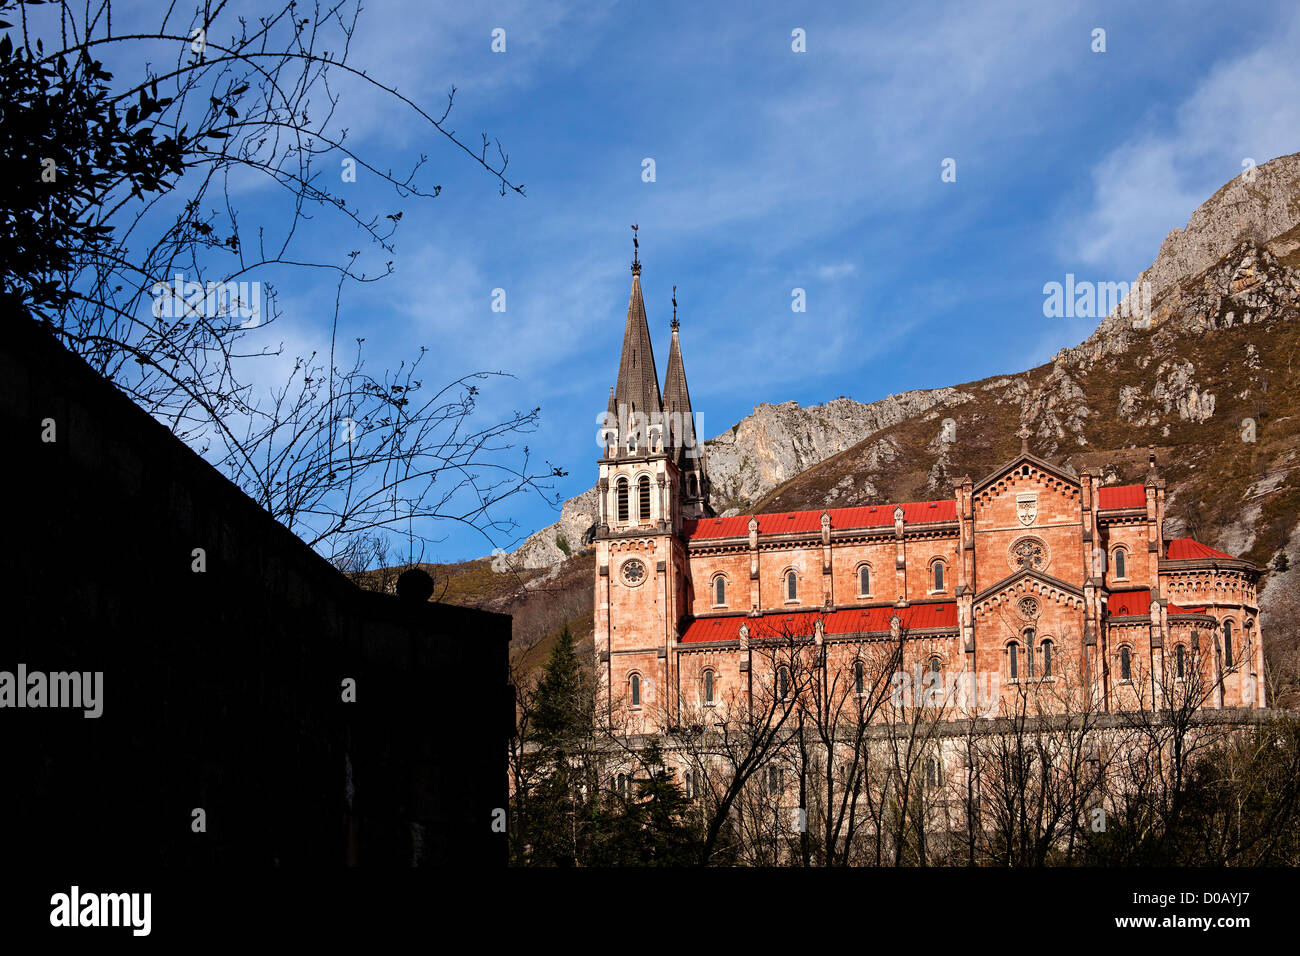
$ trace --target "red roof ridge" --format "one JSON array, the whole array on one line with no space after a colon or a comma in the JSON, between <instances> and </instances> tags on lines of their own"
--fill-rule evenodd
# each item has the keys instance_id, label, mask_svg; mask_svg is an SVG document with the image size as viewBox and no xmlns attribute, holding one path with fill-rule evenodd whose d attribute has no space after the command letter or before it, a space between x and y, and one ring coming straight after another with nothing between
<instances>
[{"instance_id":1,"label":"red roof ridge","mask_svg":"<svg viewBox=\"0 0 1300 956\"><path fill-rule=\"evenodd\" d=\"M1170 560L1183 560L1207 558L1214 558L1230 560L1239 560L1234 556L1213 548L1189 537L1182 537L1169 540L1166 546L1166 558Z\"/></svg>"},{"instance_id":2,"label":"red roof ridge","mask_svg":"<svg viewBox=\"0 0 1300 956\"><path fill-rule=\"evenodd\" d=\"M750 520L758 520L760 534L809 533L820 530L820 520L823 513L830 514L832 529L841 530L893 525L893 511L900 507L904 510L904 522L914 524L956 521L956 499L949 498L930 501L893 503L790 511L759 512L711 519L698 519L684 523L684 530L690 538L742 537L748 534Z\"/></svg>"}]
</instances>

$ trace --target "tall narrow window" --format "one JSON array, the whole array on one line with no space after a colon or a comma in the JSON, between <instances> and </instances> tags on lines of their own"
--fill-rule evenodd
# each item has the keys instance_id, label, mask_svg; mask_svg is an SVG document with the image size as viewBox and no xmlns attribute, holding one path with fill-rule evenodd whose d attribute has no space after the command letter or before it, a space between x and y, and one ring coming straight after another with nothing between
<instances>
[{"instance_id":1,"label":"tall narrow window","mask_svg":"<svg viewBox=\"0 0 1300 956\"><path fill-rule=\"evenodd\" d=\"M619 773L616 778L616 790L620 796L625 797L627 796L627 775Z\"/></svg>"},{"instance_id":2,"label":"tall narrow window","mask_svg":"<svg viewBox=\"0 0 1300 956\"><path fill-rule=\"evenodd\" d=\"M926 784L929 789L936 789L940 783L940 773L938 761L933 757L926 757Z\"/></svg>"},{"instance_id":3,"label":"tall narrow window","mask_svg":"<svg viewBox=\"0 0 1300 956\"><path fill-rule=\"evenodd\" d=\"M1052 667L1053 663L1052 659L1053 643L1049 640L1044 640L1041 644L1042 677L1047 678L1052 677Z\"/></svg>"},{"instance_id":4,"label":"tall narrow window","mask_svg":"<svg viewBox=\"0 0 1300 956\"><path fill-rule=\"evenodd\" d=\"M720 575L715 579L715 605L722 606L726 606L726 583L725 578Z\"/></svg>"},{"instance_id":5,"label":"tall narrow window","mask_svg":"<svg viewBox=\"0 0 1300 956\"><path fill-rule=\"evenodd\" d=\"M705 704L711 706L715 703L715 677L714 672L710 670L705 670L703 677L703 691Z\"/></svg>"},{"instance_id":6,"label":"tall narrow window","mask_svg":"<svg viewBox=\"0 0 1300 956\"><path fill-rule=\"evenodd\" d=\"M1018 644L1014 643L1009 644L1007 649L1008 657L1008 670L1010 679L1015 680L1019 677Z\"/></svg>"},{"instance_id":7,"label":"tall narrow window","mask_svg":"<svg viewBox=\"0 0 1300 956\"><path fill-rule=\"evenodd\" d=\"M792 601L797 600L797 577L795 572L792 570L786 573L786 584L787 600Z\"/></svg>"},{"instance_id":8,"label":"tall narrow window","mask_svg":"<svg viewBox=\"0 0 1300 956\"><path fill-rule=\"evenodd\" d=\"M627 478L621 477L617 480L616 487L616 506L617 520L621 522L625 522L629 520L629 488Z\"/></svg>"},{"instance_id":9,"label":"tall narrow window","mask_svg":"<svg viewBox=\"0 0 1300 956\"><path fill-rule=\"evenodd\" d=\"M632 706L641 706L641 687L639 675L633 674L630 678L630 694Z\"/></svg>"},{"instance_id":10,"label":"tall narrow window","mask_svg":"<svg viewBox=\"0 0 1300 956\"><path fill-rule=\"evenodd\" d=\"M1122 548L1117 548L1114 553L1114 557L1115 577L1122 579L1127 578L1127 568L1126 570L1127 555L1126 550Z\"/></svg>"},{"instance_id":11,"label":"tall narrow window","mask_svg":"<svg viewBox=\"0 0 1300 956\"><path fill-rule=\"evenodd\" d=\"M788 668L783 665L777 669L777 689L778 699L785 700L788 698L790 689L790 674Z\"/></svg>"},{"instance_id":12,"label":"tall narrow window","mask_svg":"<svg viewBox=\"0 0 1300 956\"><path fill-rule=\"evenodd\" d=\"M934 565L933 580L934 578L934 591L943 591L945 586L944 579L944 562L938 560Z\"/></svg>"},{"instance_id":13,"label":"tall narrow window","mask_svg":"<svg viewBox=\"0 0 1300 956\"><path fill-rule=\"evenodd\" d=\"M1228 620L1223 621L1224 653L1224 666L1230 669L1233 665L1233 647L1232 643L1233 637L1232 622Z\"/></svg>"},{"instance_id":14,"label":"tall narrow window","mask_svg":"<svg viewBox=\"0 0 1300 956\"><path fill-rule=\"evenodd\" d=\"M1035 677L1035 650L1034 645L1035 633L1034 629L1030 628L1025 631L1023 635L1025 642L1025 664L1027 677L1031 679Z\"/></svg>"},{"instance_id":15,"label":"tall narrow window","mask_svg":"<svg viewBox=\"0 0 1300 956\"><path fill-rule=\"evenodd\" d=\"M862 660L855 660L853 669L855 692L859 695L864 694L864 666Z\"/></svg>"},{"instance_id":16,"label":"tall narrow window","mask_svg":"<svg viewBox=\"0 0 1300 956\"><path fill-rule=\"evenodd\" d=\"M1120 649L1120 665L1121 679L1125 681L1131 680L1131 652L1129 647L1125 646Z\"/></svg>"},{"instance_id":17,"label":"tall narrow window","mask_svg":"<svg viewBox=\"0 0 1300 956\"><path fill-rule=\"evenodd\" d=\"M649 520L651 516L651 486L649 476L643 475L638 481L639 503L639 518L642 520Z\"/></svg>"},{"instance_id":18,"label":"tall narrow window","mask_svg":"<svg viewBox=\"0 0 1300 956\"><path fill-rule=\"evenodd\" d=\"M692 772L686 771L684 775L684 783L685 797L689 800L693 800L695 796L694 778Z\"/></svg>"},{"instance_id":19,"label":"tall narrow window","mask_svg":"<svg viewBox=\"0 0 1300 956\"><path fill-rule=\"evenodd\" d=\"M769 765L767 768L766 779L768 793L773 796L777 796L781 794L783 787L783 775L782 768Z\"/></svg>"},{"instance_id":20,"label":"tall narrow window","mask_svg":"<svg viewBox=\"0 0 1300 956\"><path fill-rule=\"evenodd\" d=\"M1176 675L1179 680L1185 678L1185 648L1182 644L1176 647Z\"/></svg>"},{"instance_id":21,"label":"tall narrow window","mask_svg":"<svg viewBox=\"0 0 1300 956\"><path fill-rule=\"evenodd\" d=\"M870 567L864 566L859 569L859 594L862 596L868 596L870 593Z\"/></svg>"}]
</instances>

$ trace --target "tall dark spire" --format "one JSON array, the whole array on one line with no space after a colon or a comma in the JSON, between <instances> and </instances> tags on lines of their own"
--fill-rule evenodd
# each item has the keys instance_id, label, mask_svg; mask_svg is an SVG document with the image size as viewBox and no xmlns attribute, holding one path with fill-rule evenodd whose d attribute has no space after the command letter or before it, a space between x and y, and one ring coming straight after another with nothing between
<instances>
[{"instance_id":1,"label":"tall dark spire","mask_svg":"<svg viewBox=\"0 0 1300 956\"><path fill-rule=\"evenodd\" d=\"M622 452L627 453L629 438L636 437L636 451L645 452L648 439L648 428L658 417L662 409L662 400L640 283L639 245L635 232L638 227L634 226L634 258L632 266L632 279L620 365L614 396L614 408L619 424L619 445ZM628 432L640 429L639 433L634 436Z\"/></svg>"},{"instance_id":2,"label":"tall dark spire","mask_svg":"<svg viewBox=\"0 0 1300 956\"><path fill-rule=\"evenodd\" d=\"M694 428L693 413L679 339L679 324L676 314L676 298L674 285L673 307L674 311L670 349L664 384L665 448L682 472L682 495L685 516L697 518L714 514L708 502L709 483L705 470L703 450L698 444Z\"/></svg>"}]
</instances>

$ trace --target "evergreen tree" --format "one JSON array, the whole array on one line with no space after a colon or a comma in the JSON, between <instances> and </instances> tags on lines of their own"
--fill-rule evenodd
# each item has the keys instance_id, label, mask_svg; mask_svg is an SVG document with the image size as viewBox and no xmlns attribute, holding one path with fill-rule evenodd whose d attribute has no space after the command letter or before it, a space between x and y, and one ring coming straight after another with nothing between
<instances>
[{"instance_id":1,"label":"evergreen tree","mask_svg":"<svg viewBox=\"0 0 1300 956\"><path fill-rule=\"evenodd\" d=\"M591 682L579 663L573 636L566 624L554 645L544 670L544 675L539 685L534 719L538 742L544 749L569 751L577 742L591 735L594 704Z\"/></svg>"}]
</instances>

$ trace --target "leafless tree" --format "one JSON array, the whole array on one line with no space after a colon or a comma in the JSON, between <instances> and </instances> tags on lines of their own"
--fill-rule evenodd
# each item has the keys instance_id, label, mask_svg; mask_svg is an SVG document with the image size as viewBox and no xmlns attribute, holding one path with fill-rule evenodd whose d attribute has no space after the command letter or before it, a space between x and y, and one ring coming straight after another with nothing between
<instances>
[{"instance_id":1,"label":"leafless tree","mask_svg":"<svg viewBox=\"0 0 1300 956\"><path fill-rule=\"evenodd\" d=\"M31 103L11 104L4 117L40 124L39 106L57 118L63 101L85 108L92 134L120 134L127 161L111 166L92 150L50 139L54 177L39 194L25 185L6 212L12 226L40 217L74 224L75 240L46 260L58 273L12 277L7 272L2 291L111 382L225 472L258 503L329 558L352 548L348 535L397 529L408 537L407 561L420 560L414 542L429 540L431 521L467 524L494 541L514 530L511 522L495 517L496 504L525 490L551 496L547 479L564 473L549 465L538 469L516 439L534 428L540 411L534 407L481 423L475 413L480 389L499 372L474 372L429 389L424 385L424 347L390 371L370 372L361 353L364 339L347 336L340 317L343 286L376 281L392 273L402 202L431 200L441 192L422 153L398 171L350 146L340 104L347 93L377 96L407 112L410 122L483 169L504 195L524 195L524 187L507 177L508 155L485 135L473 149L448 126L455 88L441 110L428 110L347 61L361 5L355 0L284 4L248 21L221 0L206 0L187 13L172 3L147 28L116 18L111 0L80 4L4 0L0 12L13 22L7 66L28 79ZM334 278L334 314L325 348L298 358L284 381L269 390L256 379L283 347L271 337L281 313L274 284L293 272ZM391 189L392 205L366 209L344 192L349 170ZM244 189L258 181L272 185L279 200L258 200L268 214L253 220L239 204ZM356 236L324 259L303 240L334 234ZM110 72L100 62L144 64L134 75ZM129 161L133 150L157 158L142 171ZM27 156L32 182L39 178L38 156ZM63 236L46 225L45 240L57 246ZM22 142L21 130L5 129L7 141Z\"/></svg>"}]
</instances>

